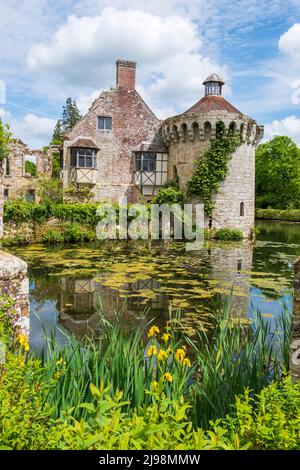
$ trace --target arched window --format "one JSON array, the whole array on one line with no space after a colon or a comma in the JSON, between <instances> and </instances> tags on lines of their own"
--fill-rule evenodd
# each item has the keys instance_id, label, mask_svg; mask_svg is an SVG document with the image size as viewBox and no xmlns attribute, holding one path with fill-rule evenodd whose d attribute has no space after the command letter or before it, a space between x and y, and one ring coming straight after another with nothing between
<instances>
[{"instance_id":1,"label":"arched window","mask_svg":"<svg viewBox=\"0 0 300 470\"><path fill-rule=\"evenodd\" d=\"M174 140L177 141L178 141L178 130L176 125L174 124L172 127L172 135Z\"/></svg>"},{"instance_id":2,"label":"arched window","mask_svg":"<svg viewBox=\"0 0 300 470\"><path fill-rule=\"evenodd\" d=\"M248 139L250 137L252 133L253 125L252 123L248 123L247 128L247 135Z\"/></svg>"},{"instance_id":3,"label":"arched window","mask_svg":"<svg viewBox=\"0 0 300 470\"><path fill-rule=\"evenodd\" d=\"M229 135L232 136L236 133L236 124L233 120L229 125Z\"/></svg>"},{"instance_id":4,"label":"arched window","mask_svg":"<svg viewBox=\"0 0 300 470\"><path fill-rule=\"evenodd\" d=\"M216 138L218 139L222 138L223 134L224 136L225 130L225 125L223 121L218 121L216 124Z\"/></svg>"},{"instance_id":5,"label":"arched window","mask_svg":"<svg viewBox=\"0 0 300 470\"><path fill-rule=\"evenodd\" d=\"M243 122L240 127L240 136L243 140L244 137L245 125Z\"/></svg>"},{"instance_id":6,"label":"arched window","mask_svg":"<svg viewBox=\"0 0 300 470\"><path fill-rule=\"evenodd\" d=\"M243 217L244 217L245 213L245 206L244 202L241 202L240 205L240 216Z\"/></svg>"},{"instance_id":7,"label":"arched window","mask_svg":"<svg viewBox=\"0 0 300 470\"><path fill-rule=\"evenodd\" d=\"M200 139L199 138L199 124L196 122L195 121L192 125L192 128L194 140Z\"/></svg>"},{"instance_id":8,"label":"arched window","mask_svg":"<svg viewBox=\"0 0 300 470\"><path fill-rule=\"evenodd\" d=\"M181 125L181 130L184 141L188 140L187 139L188 134L187 125L188 124L184 123L182 124Z\"/></svg>"},{"instance_id":9,"label":"arched window","mask_svg":"<svg viewBox=\"0 0 300 470\"><path fill-rule=\"evenodd\" d=\"M211 138L211 126L210 122L205 122L204 125L204 136L205 140L210 140Z\"/></svg>"}]
</instances>

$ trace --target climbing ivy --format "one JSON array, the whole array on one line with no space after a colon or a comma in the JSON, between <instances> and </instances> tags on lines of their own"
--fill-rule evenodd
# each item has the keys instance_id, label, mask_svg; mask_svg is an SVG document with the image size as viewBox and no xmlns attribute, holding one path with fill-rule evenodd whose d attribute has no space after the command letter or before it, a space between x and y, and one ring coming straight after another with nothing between
<instances>
[{"instance_id":1,"label":"climbing ivy","mask_svg":"<svg viewBox=\"0 0 300 470\"><path fill-rule=\"evenodd\" d=\"M217 136L216 140L212 141L210 148L197 160L197 166L191 179L188 183L187 189L190 196L195 195L200 196L204 204L204 210L207 215L211 215L213 208L212 196L218 189L219 183L224 180L227 174L230 155L235 152L241 142L240 136L229 135L225 134L225 129L220 125L217 129Z\"/></svg>"}]
</instances>

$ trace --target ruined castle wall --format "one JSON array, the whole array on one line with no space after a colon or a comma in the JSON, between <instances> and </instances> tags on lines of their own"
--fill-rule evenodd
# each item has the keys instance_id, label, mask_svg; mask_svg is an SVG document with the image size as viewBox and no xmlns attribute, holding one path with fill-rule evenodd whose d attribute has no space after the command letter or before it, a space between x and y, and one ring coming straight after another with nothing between
<instances>
[{"instance_id":1,"label":"ruined castle wall","mask_svg":"<svg viewBox=\"0 0 300 470\"><path fill-rule=\"evenodd\" d=\"M51 177L52 171L52 161L50 151L46 154L41 150L32 150L20 140L14 140L11 144L11 149L10 154L7 160L4 164L4 188L8 194L8 199L14 199L20 197L25 197L28 192L36 190L39 175L40 177ZM25 172L25 165L26 157L35 157L36 171L37 176L33 177Z\"/></svg>"}]
</instances>

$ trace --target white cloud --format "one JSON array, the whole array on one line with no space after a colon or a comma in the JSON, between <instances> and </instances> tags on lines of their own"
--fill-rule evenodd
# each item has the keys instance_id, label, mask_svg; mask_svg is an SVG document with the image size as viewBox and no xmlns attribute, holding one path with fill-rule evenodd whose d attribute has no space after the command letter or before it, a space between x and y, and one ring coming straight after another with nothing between
<instances>
[{"instance_id":1,"label":"white cloud","mask_svg":"<svg viewBox=\"0 0 300 470\"><path fill-rule=\"evenodd\" d=\"M146 90L149 102L157 111L161 107L170 109L176 102L177 111L182 111L202 95L201 81L210 73L216 72L227 76L226 69L214 61L200 53L202 45L196 25L186 17L173 15L162 17L139 10L117 10L113 8L105 8L99 16L91 17L69 17L67 21L54 35L50 43L40 43L32 45L27 58L28 70L42 76L56 76L69 86L77 90L77 95L84 97L88 93L81 90L93 90L100 87L107 88L115 84L115 59L122 58L138 61L137 78L140 89Z\"/></svg>"},{"instance_id":2,"label":"white cloud","mask_svg":"<svg viewBox=\"0 0 300 470\"><path fill-rule=\"evenodd\" d=\"M14 135L22 139L26 143L33 147L39 148L43 146L48 144L51 139L56 122L55 120L43 117L39 117L35 115L31 114L27 114L23 119L19 120L12 120L11 125Z\"/></svg>"},{"instance_id":3,"label":"white cloud","mask_svg":"<svg viewBox=\"0 0 300 470\"><path fill-rule=\"evenodd\" d=\"M101 92L100 90L96 90L89 93L80 93L76 98L76 102L79 110L82 115L86 114L89 108L93 102L99 95Z\"/></svg>"},{"instance_id":4,"label":"white cloud","mask_svg":"<svg viewBox=\"0 0 300 470\"><path fill-rule=\"evenodd\" d=\"M53 132L56 122L54 119L47 118L43 117L39 117L33 114L26 114L23 118L17 119L11 116L9 112L3 108L0 108L0 117L3 121L10 124L10 129L12 133L15 138L20 138L23 142L27 144L32 148L41 148L49 143L52 137Z\"/></svg>"},{"instance_id":5,"label":"white cloud","mask_svg":"<svg viewBox=\"0 0 300 470\"><path fill-rule=\"evenodd\" d=\"M293 58L299 61L300 57L300 23L295 23L291 28L280 37L279 44L279 49L283 52L288 54Z\"/></svg>"},{"instance_id":6,"label":"white cloud","mask_svg":"<svg viewBox=\"0 0 300 470\"><path fill-rule=\"evenodd\" d=\"M285 135L291 137L300 147L300 119L295 116L289 116L281 120L274 120L272 123L265 125L265 129L264 140L268 140L277 135Z\"/></svg>"}]
</instances>

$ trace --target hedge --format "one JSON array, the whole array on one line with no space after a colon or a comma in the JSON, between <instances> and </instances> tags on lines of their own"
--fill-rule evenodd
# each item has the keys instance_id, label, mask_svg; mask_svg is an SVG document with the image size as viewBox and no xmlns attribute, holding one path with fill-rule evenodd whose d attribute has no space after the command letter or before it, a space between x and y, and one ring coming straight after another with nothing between
<instances>
[{"instance_id":1,"label":"hedge","mask_svg":"<svg viewBox=\"0 0 300 470\"><path fill-rule=\"evenodd\" d=\"M300 222L300 211L299 209L295 210L289 210L269 209L256 209L256 218L259 219L274 220L289 221Z\"/></svg>"},{"instance_id":2,"label":"hedge","mask_svg":"<svg viewBox=\"0 0 300 470\"><path fill-rule=\"evenodd\" d=\"M84 204L80 203L68 204L56 204L50 205L30 203L19 201L14 202L6 202L4 205L4 222L12 221L19 225L23 222L38 222L40 223L53 217L65 221L76 222L84 225L95 226L99 219L96 214L96 212L99 206L99 203L94 203Z\"/></svg>"}]
</instances>

